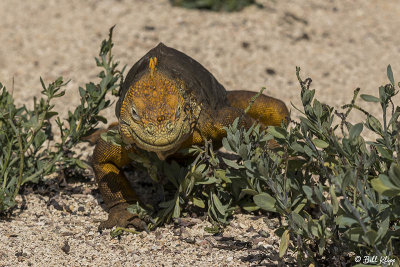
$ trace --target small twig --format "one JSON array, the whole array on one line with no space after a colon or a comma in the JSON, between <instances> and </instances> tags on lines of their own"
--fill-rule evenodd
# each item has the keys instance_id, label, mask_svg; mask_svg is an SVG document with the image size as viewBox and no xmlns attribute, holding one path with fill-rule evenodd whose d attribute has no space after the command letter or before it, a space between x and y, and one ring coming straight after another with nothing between
<instances>
[{"instance_id":1,"label":"small twig","mask_svg":"<svg viewBox=\"0 0 400 267\"><path fill-rule=\"evenodd\" d=\"M14 75L12 78L12 85L11 92L11 96L13 96L14 88L15 84Z\"/></svg>"},{"instance_id":2,"label":"small twig","mask_svg":"<svg viewBox=\"0 0 400 267\"><path fill-rule=\"evenodd\" d=\"M248 112L251 108L256 100L263 92L266 88L267 87L262 87L258 93L254 96L253 96L249 102L249 103L248 107L244 110L244 114L247 114Z\"/></svg>"},{"instance_id":3,"label":"small twig","mask_svg":"<svg viewBox=\"0 0 400 267\"><path fill-rule=\"evenodd\" d=\"M242 114L239 118L238 124L239 128L242 123L242 121L244 117L249 111L258 97L261 95L266 88L264 87L262 87L259 92L250 99L249 104Z\"/></svg>"}]
</instances>

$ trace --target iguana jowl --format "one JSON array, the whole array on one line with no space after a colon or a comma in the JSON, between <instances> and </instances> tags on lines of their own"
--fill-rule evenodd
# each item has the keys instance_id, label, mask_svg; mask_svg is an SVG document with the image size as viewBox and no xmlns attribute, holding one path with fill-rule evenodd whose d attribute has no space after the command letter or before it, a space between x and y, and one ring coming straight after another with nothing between
<instances>
[{"instance_id":1,"label":"iguana jowl","mask_svg":"<svg viewBox=\"0 0 400 267\"><path fill-rule=\"evenodd\" d=\"M204 144L204 138L212 141L215 147L221 146L222 138L227 134L223 128L231 124L235 118L242 116L251 98L257 93L245 91L235 91L227 92L211 73L195 60L181 52L161 44L152 49L131 68L122 86L120 97L116 106L116 113L118 120L118 128L123 141L126 146L118 146L102 140L98 142L95 148L92 161L97 182L103 199L109 210L109 216L107 221L101 223L100 228L110 228L114 226L140 225L140 220L126 210L127 206L138 201L135 192L120 169L131 162L128 153L134 153L141 149L155 152L160 159L164 159L182 148ZM282 101L264 95L260 95L248 113L243 116L242 124L248 128L256 119L265 126L272 125L280 125L281 121L287 119L289 115L287 107Z\"/></svg>"}]
</instances>

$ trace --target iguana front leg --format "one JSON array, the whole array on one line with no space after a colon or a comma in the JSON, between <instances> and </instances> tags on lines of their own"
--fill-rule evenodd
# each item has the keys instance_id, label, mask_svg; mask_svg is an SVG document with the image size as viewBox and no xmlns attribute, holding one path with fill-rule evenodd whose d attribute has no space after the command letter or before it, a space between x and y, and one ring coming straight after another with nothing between
<instances>
[{"instance_id":1,"label":"iguana front leg","mask_svg":"<svg viewBox=\"0 0 400 267\"><path fill-rule=\"evenodd\" d=\"M115 145L100 139L97 144L94 150L92 161L96 179L100 192L109 212L108 220L101 223L99 227L99 230L116 226L124 227L131 225L142 230L144 226L142 221L135 215L127 211L127 207L131 204L136 203L138 199L136 194L132 188L129 182L124 175L121 169L131 161L128 156L128 152L135 152L134 149L127 151L124 147Z\"/></svg>"}]
</instances>

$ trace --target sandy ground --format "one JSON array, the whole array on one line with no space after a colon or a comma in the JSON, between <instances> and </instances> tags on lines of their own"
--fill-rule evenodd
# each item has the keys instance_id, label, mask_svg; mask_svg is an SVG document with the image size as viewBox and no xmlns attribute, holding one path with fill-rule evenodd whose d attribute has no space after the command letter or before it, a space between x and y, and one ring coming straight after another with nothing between
<instances>
[{"instance_id":1,"label":"sandy ground","mask_svg":"<svg viewBox=\"0 0 400 267\"><path fill-rule=\"evenodd\" d=\"M396 0L376 1L324 1L310 0L288 1L260 1L265 7L261 9L252 6L238 13L215 13L171 7L167 0L135 0L67 1L45 0L26 1L20 0L1 0L0 5L0 81L11 90L14 78L13 94L18 104L32 105L32 98L40 94L40 76L48 83L60 76L70 80L65 97L57 103L57 110L64 114L80 101L77 87L95 79L97 72L93 58L97 55L100 43L107 35L109 27L116 24L114 56L129 68L151 48L161 41L195 58L211 71L228 90L248 89L256 91L265 86L269 95L283 99L288 104L300 105L299 90L295 74L295 66L301 66L303 77L312 76L317 97L323 102L339 107L349 101L355 88L361 87L363 93L377 95L377 87L387 82L386 66L391 63L395 78L400 77L400 34L400 3ZM226 240L218 240L203 232L205 223L202 219L167 226L149 234L124 236L120 241L110 238L108 232L96 233L98 221L106 218L106 214L99 204L99 195L92 179L89 183L72 183L60 189L56 186L50 193L26 192L19 198L22 208L9 220L0 221L0 266L43 266L48 263L54 266L101 266L208 265L233 266L259 264L277 264L277 236L264 237L259 231L263 229L268 232L275 229L276 225L263 222L262 218L238 215L225 233ZM225 249L215 243L227 244L232 236L251 243L238 244L236 249ZM115 109L111 108L104 113L112 121ZM371 112L377 114L380 107L364 105ZM299 115L293 110L294 117Z\"/></svg>"}]
</instances>

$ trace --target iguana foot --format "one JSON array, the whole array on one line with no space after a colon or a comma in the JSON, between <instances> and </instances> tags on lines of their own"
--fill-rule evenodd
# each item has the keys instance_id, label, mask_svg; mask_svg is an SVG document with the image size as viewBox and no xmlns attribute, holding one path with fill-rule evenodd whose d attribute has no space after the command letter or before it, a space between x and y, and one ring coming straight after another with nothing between
<instances>
[{"instance_id":1,"label":"iguana foot","mask_svg":"<svg viewBox=\"0 0 400 267\"><path fill-rule=\"evenodd\" d=\"M125 203L121 203L111 208L109 211L108 219L105 221L101 222L98 228L99 231L111 228L115 226L125 228L131 226L138 230L146 230L147 228L147 224L138 217L138 215L132 213L127 210L127 208L131 204Z\"/></svg>"}]
</instances>

